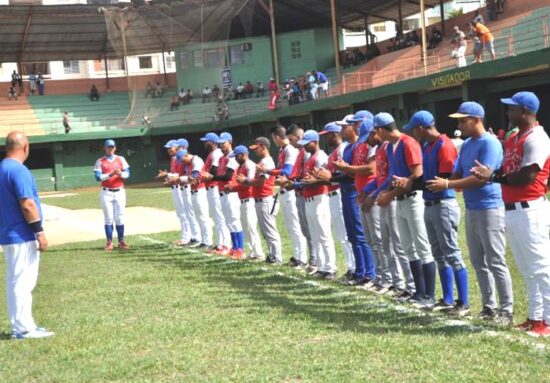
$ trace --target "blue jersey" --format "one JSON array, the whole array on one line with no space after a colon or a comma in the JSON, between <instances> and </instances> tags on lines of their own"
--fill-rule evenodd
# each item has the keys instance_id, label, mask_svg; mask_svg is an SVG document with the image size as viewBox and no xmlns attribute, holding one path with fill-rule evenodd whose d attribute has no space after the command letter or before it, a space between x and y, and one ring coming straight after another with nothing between
<instances>
[{"instance_id":1,"label":"blue jersey","mask_svg":"<svg viewBox=\"0 0 550 383\"><path fill-rule=\"evenodd\" d=\"M446 135L441 135L438 139L432 143L425 143L422 148L423 158L423 177L424 181L432 180L437 176L441 174L452 174L457 160L457 152L455 147L451 140ZM427 189L423 190L423 198L426 200L437 200L455 198L456 194L455 189L447 189L440 192L433 192Z\"/></svg>"},{"instance_id":2,"label":"blue jersey","mask_svg":"<svg viewBox=\"0 0 550 383\"><path fill-rule=\"evenodd\" d=\"M387 145L387 156L390 168L389 173L391 179L392 176L405 177L411 177L410 167L417 165L422 165L422 152L419 143L413 138L403 133L397 143L394 151L394 144L391 143Z\"/></svg>"},{"instance_id":3,"label":"blue jersey","mask_svg":"<svg viewBox=\"0 0 550 383\"><path fill-rule=\"evenodd\" d=\"M324 83L328 82L328 78L321 72L317 72L317 79L320 83Z\"/></svg>"},{"instance_id":4,"label":"blue jersey","mask_svg":"<svg viewBox=\"0 0 550 383\"><path fill-rule=\"evenodd\" d=\"M20 206L21 199L33 199L38 207L41 217L40 203L34 178L26 166L16 160L7 158L0 162L0 199L1 203L0 212L0 244L7 245L34 241L36 237L34 232L26 221Z\"/></svg>"},{"instance_id":5,"label":"blue jersey","mask_svg":"<svg viewBox=\"0 0 550 383\"><path fill-rule=\"evenodd\" d=\"M475 164L475 160L494 169L500 168L503 158L503 149L501 144L496 137L488 133L484 133L483 135L477 138L468 138L463 144L461 148L456 166L455 171L462 179L472 175L470 170ZM501 194L501 186L496 183L488 183L480 187L464 189L463 193L465 201L466 208L472 210L482 210L498 208L503 206Z\"/></svg>"}]
</instances>

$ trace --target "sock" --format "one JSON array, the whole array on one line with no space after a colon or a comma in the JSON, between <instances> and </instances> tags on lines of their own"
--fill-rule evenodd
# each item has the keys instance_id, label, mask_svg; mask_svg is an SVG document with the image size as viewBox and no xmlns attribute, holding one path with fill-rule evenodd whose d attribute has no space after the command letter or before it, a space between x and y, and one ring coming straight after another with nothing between
<instances>
[{"instance_id":1,"label":"sock","mask_svg":"<svg viewBox=\"0 0 550 383\"><path fill-rule=\"evenodd\" d=\"M436 269L435 262L432 262L422 265L423 274L425 283L425 289L426 297L429 298L434 299L435 295L436 273Z\"/></svg>"},{"instance_id":2,"label":"sock","mask_svg":"<svg viewBox=\"0 0 550 383\"><path fill-rule=\"evenodd\" d=\"M416 290L415 295L420 299L425 299L426 291L422 265L420 260L419 260L409 262L411 271L414 281Z\"/></svg>"},{"instance_id":3,"label":"sock","mask_svg":"<svg viewBox=\"0 0 550 383\"><path fill-rule=\"evenodd\" d=\"M237 249L238 247L238 240L236 236L237 233L233 232L230 232L231 240L233 249Z\"/></svg>"},{"instance_id":4,"label":"sock","mask_svg":"<svg viewBox=\"0 0 550 383\"><path fill-rule=\"evenodd\" d=\"M468 284L468 274L466 268L462 268L462 269L454 271L454 275L457 287L458 293L458 297L465 305L469 305Z\"/></svg>"},{"instance_id":5,"label":"sock","mask_svg":"<svg viewBox=\"0 0 550 383\"><path fill-rule=\"evenodd\" d=\"M242 231L236 233L238 240L238 248L244 251L244 232Z\"/></svg>"},{"instance_id":6,"label":"sock","mask_svg":"<svg viewBox=\"0 0 550 383\"><path fill-rule=\"evenodd\" d=\"M439 273L441 285L443 293L443 299L446 303L450 304L454 304L454 298L453 283L454 277L452 268L450 266L446 266L442 268L439 268Z\"/></svg>"},{"instance_id":7,"label":"sock","mask_svg":"<svg viewBox=\"0 0 550 383\"><path fill-rule=\"evenodd\" d=\"M107 241L112 241L113 237L113 226L111 225L104 225Z\"/></svg>"},{"instance_id":8,"label":"sock","mask_svg":"<svg viewBox=\"0 0 550 383\"><path fill-rule=\"evenodd\" d=\"M124 225L116 225L116 229L119 243L122 242L124 242Z\"/></svg>"}]
</instances>

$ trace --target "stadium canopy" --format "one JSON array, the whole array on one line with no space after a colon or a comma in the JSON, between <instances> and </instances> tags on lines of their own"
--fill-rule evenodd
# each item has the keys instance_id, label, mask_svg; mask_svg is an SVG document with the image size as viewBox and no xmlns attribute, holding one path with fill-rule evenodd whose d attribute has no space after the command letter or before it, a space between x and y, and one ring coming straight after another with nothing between
<instances>
[{"instance_id":1,"label":"stadium canopy","mask_svg":"<svg viewBox=\"0 0 550 383\"><path fill-rule=\"evenodd\" d=\"M159 52L172 50L176 47L195 43L249 36L270 34L270 13L269 0L188 0L172 1L168 0L112 4L108 1L92 0L96 4L78 5L0 5L0 62L35 62L59 60L81 60L110 58ZM364 29L364 25L389 20L395 21L420 12L420 0L335 0L336 18L338 27L357 30ZM311 28L331 27L331 0L272 0L276 33L280 33ZM441 6L442 0L423 0L426 7Z\"/></svg>"}]
</instances>

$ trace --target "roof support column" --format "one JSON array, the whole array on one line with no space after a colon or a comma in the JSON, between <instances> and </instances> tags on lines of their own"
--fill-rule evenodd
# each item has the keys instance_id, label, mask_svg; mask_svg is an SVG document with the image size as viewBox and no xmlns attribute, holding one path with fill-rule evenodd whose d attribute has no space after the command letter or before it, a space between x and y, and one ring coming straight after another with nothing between
<instances>
[{"instance_id":1,"label":"roof support column","mask_svg":"<svg viewBox=\"0 0 550 383\"><path fill-rule=\"evenodd\" d=\"M165 50L163 46L162 53L162 59L164 75L164 80L165 86L168 86L168 82L166 69L165 56Z\"/></svg>"},{"instance_id":2,"label":"roof support column","mask_svg":"<svg viewBox=\"0 0 550 383\"><path fill-rule=\"evenodd\" d=\"M108 63L107 56L105 53L104 58L105 76L106 91L110 91L110 83L108 69Z\"/></svg>"},{"instance_id":3,"label":"roof support column","mask_svg":"<svg viewBox=\"0 0 550 383\"><path fill-rule=\"evenodd\" d=\"M127 55L127 51L126 38L125 33L126 27L124 19L124 14L121 10L120 15L120 28L122 36L123 48L123 59L124 63L125 75L127 82L127 88L129 100L129 105L131 111L132 108L132 94L130 88L130 83L128 70Z\"/></svg>"},{"instance_id":4,"label":"roof support column","mask_svg":"<svg viewBox=\"0 0 550 383\"><path fill-rule=\"evenodd\" d=\"M422 37L421 35L422 41L421 39L422 57L424 70L424 74L426 77L427 73L427 52L426 47L427 49L426 32L425 7L424 0L420 0L420 4L421 24L421 29Z\"/></svg>"},{"instance_id":5,"label":"roof support column","mask_svg":"<svg viewBox=\"0 0 550 383\"><path fill-rule=\"evenodd\" d=\"M336 83L339 83L341 79L340 58L339 53L339 45L337 27L337 20L336 15L335 0L331 0L331 9L332 23L333 45L335 59L336 75Z\"/></svg>"},{"instance_id":6,"label":"roof support column","mask_svg":"<svg viewBox=\"0 0 550 383\"><path fill-rule=\"evenodd\" d=\"M402 0L398 0L398 24L401 34L403 34L403 26L402 7Z\"/></svg>"},{"instance_id":7,"label":"roof support column","mask_svg":"<svg viewBox=\"0 0 550 383\"><path fill-rule=\"evenodd\" d=\"M276 82L278 87L280 86L280 82L279 63L277 46L276 33L275 25L274 14L273 0L269 0L269 13L270 17L271 35L272 54L273 64L274 73Z\"/></svg>"},{"instance_id":8,"label":"roof support column","mask_svg":"<svg viewBox=\"0 0 550 383\"><path fill-rule=\"evenodd\" d=\"M440 26L441 24L441 30L443 37L445 34L445 27L444 10L444 4L443 0L440 0L440 15L441 21Z\"/></svg>"},{"instance_id":9,"label":"roof support column","mask_svg":"<svg viewBox=\"0 0 550 383\"><path fill-rule=\"evenodd\" d=\"M367 14L364 18L364 23L365 33L366 45L368 49L369 43L369 27L368 20L368 16Z\"/></svg>"}]
</instances>

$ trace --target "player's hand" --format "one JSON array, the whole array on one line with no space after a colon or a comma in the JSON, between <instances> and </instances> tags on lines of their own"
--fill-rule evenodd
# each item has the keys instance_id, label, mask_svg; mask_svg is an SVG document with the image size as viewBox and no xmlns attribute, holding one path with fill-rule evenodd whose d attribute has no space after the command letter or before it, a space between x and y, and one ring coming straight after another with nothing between
<instances>
[{"instance_id":1,"label":"player's hand","mask_svg":"<svg viewBox=\"0 0 550 383\"><path fill-rule=\"evenodd\" d=\"M304 177L301 179L302 183L308 184L312 184L318 181L317 179L310 174L308 174Z\"/></svg>"},{"instance_id":2,"label":"player's hand","mask_svg":"<svg viewBox=\"0 0 550 383\"><path fill-rule=\"evenodd\" d=\"M366 196L363 201L362 208L363 212L367 213L372 207L373 205L374 207L375 200L374 198L370 196Z\"/></svg>"},{"instance_id":3,"label":"player's hand","mask_svg":"<svg viewBox=\"0 0 550 383\"><path fill-rule=\"evenodd\" d=\"M283 187L287 185L290 181L284 176L280 176L276 178L275 183L277 185L281 187Z\"/></svg>"},{"instance_id":4,"label":"player's hand","mask_svg":"<svg viewBox=\"0 0 550 383\"><path fill-rule=\"evenodd\" d=\"M236 181L239 183L243 184L245 182L246 178L244 175L240 174L239 173L236 177Z\"/></svg>"},{"instance_id":5,"label":"player's hand","mask_svg":"<svg viewBox=\"0 0 550 383\"><path fill-rule=\"evenodd\" d=\"M493 169L490 167L482 164L476 160L475 161L475 166L470 169L471 173L479 179L482 180L486 182L490 181L491 177L493 173Z\"/></svg>"},{"instance_id":6,"label":"player's hand","mask_svg":"<svg viewBox=\"0 0 550 383\"><path fill-rule=\"evenodd\" d=\"M213 176L212 174L206 172L202 172L204 173L201 173L200 177L202 181L208 181L212 180Z\"/></svg>"},{"instance_id":7,"label":"player's hand","mask_svg":"<svg viewBox=\"0 0 550 383\"><path fill-rule=\"evenodd\" d=\"M179 177L177 176L170 176L166 178L165 184L170 185L174 185L178 183L179 179Z\"/></svg>"},{"instance_id":8,"label":"player's hand","mask_svg":"<svg viewBox=\"0 0 550 383\"><path fill-rule=\"evenodd\" d=\"M265 167L261 164L257 164L256 167L256 172L259 174L265 174L267 171Z\"/></svg>"},{"instance_id":9,"label":"player's hand","mask_svg":"<svg viewBox=\"0 0 550 383\"><path fill-rule=\"evenodd\" d=\"M429 191L434 192L440 192L446 190L448 185L448 180L443 178L438 177L436 176L435 178L426 182L426 186Z\"/></svg>"},{"instance_id":10,"label":"player's hand","mask_svg":"<svg viewBox=\"0 0 550 383\"><path fill-rule=\"evenodd\" d=\"M156 179L163 178L167 177L168 173L166 170L159 170L157 176L155 177Z\"/></svg>"},{"instance_id":11,"label":"player's hand","mask_svg":"<svg viewBox=\"0 0 550 383\"><path fill-rule=\"evenodd\" d=\"M345 171L349 165L344 161L341 159L336 159L333 163L333 164L337 169L341 171Z\"/></svg>"},{"instance_id":12,"label":"player's hand","mask_svg":"<svg viewBox=\"0 0 550 383\"><path fill-rule=\"evenodd\" d=\"M381 192L378 197L376 201L377 205L384 207L389 205L393 199L393 196L388 192Z\"/></svg>"},{"instance_id":13,"label":"player's hand","mask_svg":"<svg viewBox=\"0 0 550 383\"><path fill-rule=\"evenodd\" d=\"M230 184L226 184L225 186L224 184L224 192L226 192L227 193L232 191L233 190L231 185Z\"/></svg>"},{"instance_id":14,"label":"player's hand","mask_svg":"<svg viewBox=\"0 0 550 383\"><path fill-rule=\"evenodd\" d=\"M401 189L407 192L411 190L412 186L412 181L410 178L404 177L393 176L392 185L394 188Z\"/></svg>"},{"instance_id":15,"label":"player's hand","mask_svg":"<svg viewBox=\"0 0 550 383\"><path fill-rule=\"evenodd\" d=\"M321 168L314 173L316 178L318 178L318 179L329 183L332 176L331 172L327 169Z\"/></svg>"},{"instance_id":16,"label":"player's hand","mask_svg":"<svg viewBox=\"0 0 550 383\"><path fill-rule=\"evenodd\" d=\"M121 172L121 170L117 168L117 169L114 170L111 174L115 176L120 176Z\"/></svg>"},{"instance_id":17,"label":"player's hand","mask_svg":"<svg viewBox=\"0 0 550 383\"><path fill-rule=\"evenodd\" d=\"M46 251L48 246L48 243L45 235L44 232L43 232L36 235L36 238L38 242L38 249L41 251Z\"/></svg>"}]
</instances>

